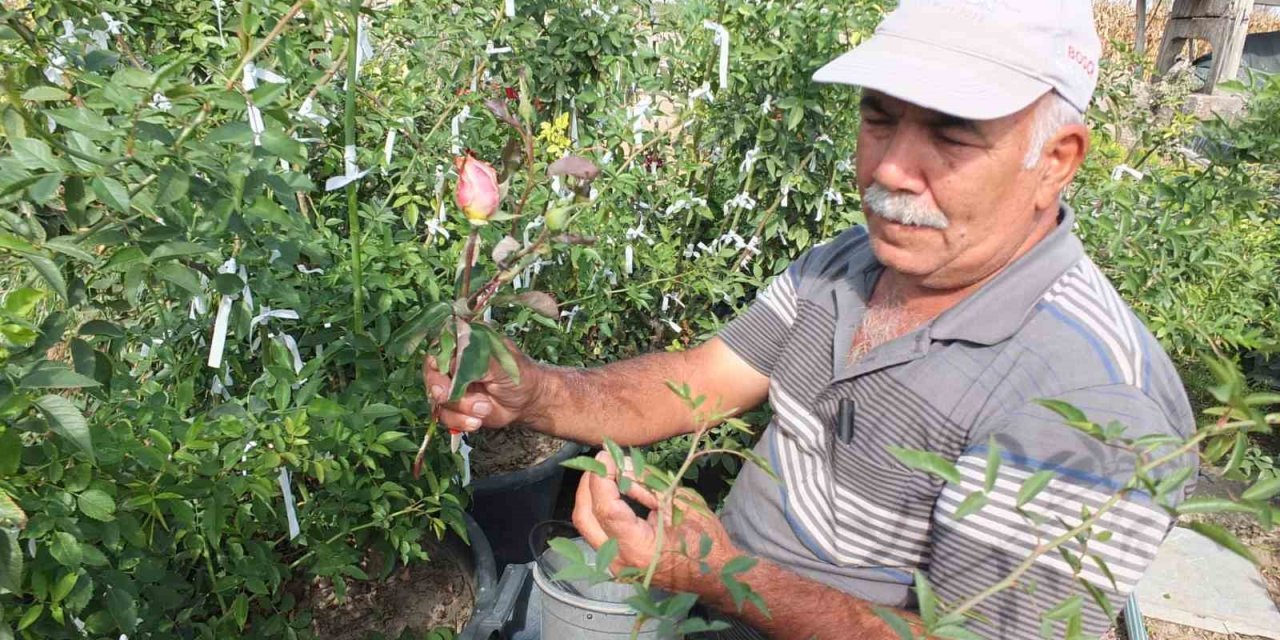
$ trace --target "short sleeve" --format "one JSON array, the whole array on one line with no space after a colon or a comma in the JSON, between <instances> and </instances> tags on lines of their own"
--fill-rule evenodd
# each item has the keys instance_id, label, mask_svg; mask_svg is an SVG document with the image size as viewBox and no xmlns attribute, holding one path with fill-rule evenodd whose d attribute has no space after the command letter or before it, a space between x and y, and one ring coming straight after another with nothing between
<instances>
[{"instance_id":1,"label":"short sleeve","mask_svg":"<svg viewBox=\"0 0 1280 640\"><path fill-rule=\"evenodd\" d=\"M797 291L804 262L803 258L794 263L785 271L759 292L746 311L728 323L718 335L728 347L766 377L771 374L785 343L787 334L794 323L797 311Z\"/></svg>"},{"instance_id":2,"label":"short sleeve","mask_svg":"<svg viewBox=\"0 0 1280 640\"><path fill-rule=\"evenodd\" d=\"M932 552L929 577L939 598L953 605L977 595L1016 571L1038 545L1048 543L1081 523L1085 513L1095 513L1131 482L1137 458L1131 453L1105 444L1066 424L1062 417L1037 403L1029 403L975 428L969 447L956 462L962 482L947 484L935 505ZM1172 524L1172 517L1146 493L1133 490L1101 516L1087 545L1074 540L1063 547L1069 554L1049 553L1037 558L1016 585L983 602L975 611L982 617L970 623L970 629L989 638L1041 638L1042 614L1075 595L1082 597L1083 633L1098 636L1114 624L1090 591L1103 595L1117 613L1152 561ZM1139 389L1123 384L1073 391L1055 398L1081 409L1090 421L1104 426L1114 421L1125 426L1126 439L1154 434L1175 435L1185 431ZM982 508L959 519L955 513L966 497L985 488L990 441L996 442L999 463L993 490ZM1054 476L1034 498L1019 507L1019 493L1028 479L1045 470ZM1196 462L1190 454L1159 468L1154 476L1167 477ZM1189 493L1193 479L1167 496L1165 506L1173 506ZM1063 636L1063 624L1058 622L1054 637Z\"/></svg>"}]
</instances>

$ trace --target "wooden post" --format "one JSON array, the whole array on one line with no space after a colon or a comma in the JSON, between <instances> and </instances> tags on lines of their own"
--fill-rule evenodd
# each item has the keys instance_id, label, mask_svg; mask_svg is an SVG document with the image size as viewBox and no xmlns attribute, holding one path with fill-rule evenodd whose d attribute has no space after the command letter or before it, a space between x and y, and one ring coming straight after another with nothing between
<instances>
[{"instance_id":1,"label":"wooden post","mask_svg":"<svg viewBox=\"0 0 1280 640\"><path fill-rule=\"evenodd\" d=\"M1188 40L1198 38L1208 40L1213 51L1213 62L1205 86L1200 90L1204 93L1212 93L1218 82L1234 79L1239 69L1250 18L1255 0L1175 0L1156 61L1157 74L1164 74L1172 67L1183 50Z\"/></svg>"},{"instance_id":2,"label":"wooden post","mask_svg":"<svg viewBox=\"0 0 1280 640\"><path fill-rule=\"evenodd\" d=\"M1146 0L1136 0L1136 35L1135 52L1137 56L1141 58L1145 55L1147 22L1147 4Z\"/></svg>"}]
</instances>

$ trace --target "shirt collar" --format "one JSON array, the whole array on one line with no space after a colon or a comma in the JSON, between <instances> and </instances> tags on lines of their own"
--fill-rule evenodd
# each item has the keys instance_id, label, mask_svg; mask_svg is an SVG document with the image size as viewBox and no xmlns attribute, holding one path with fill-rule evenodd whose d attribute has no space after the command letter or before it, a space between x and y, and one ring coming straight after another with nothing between
<instances>
[{"instance_id":1,"label":"shirt collar","mask_svg":"<svg viewBox=\"0 0 1280 640\"><path fill-rule=\"evenodd\" d=\"M978 290L935 319L930 328L930 339L935 340L960 340L987 345L999 343L1013 336L1023 325L1047 289L1065 272L1084 256L1083 246L1073 232L1076 218L1072 209L1064 203L1060 208L1058 226L1025 254L1009 265Z\"/></svg>"}]
</instances>

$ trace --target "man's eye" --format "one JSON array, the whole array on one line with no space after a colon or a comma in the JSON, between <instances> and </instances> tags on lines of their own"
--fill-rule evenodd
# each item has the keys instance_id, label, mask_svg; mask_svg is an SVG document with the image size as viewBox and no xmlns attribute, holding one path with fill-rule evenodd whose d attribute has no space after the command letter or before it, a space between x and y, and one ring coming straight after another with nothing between
<instances>
[{"instance_id":1,"label":"man's eye","mask_svg":"<svg viewBox=\"0 0 1280 640\"><path fill-rule=\"evenodd\" d=\"M972 146L968 143L963 141L943 134L938 133L934 136L940 143L950 146L961 147Z\"/></svg>"}]
</instances>

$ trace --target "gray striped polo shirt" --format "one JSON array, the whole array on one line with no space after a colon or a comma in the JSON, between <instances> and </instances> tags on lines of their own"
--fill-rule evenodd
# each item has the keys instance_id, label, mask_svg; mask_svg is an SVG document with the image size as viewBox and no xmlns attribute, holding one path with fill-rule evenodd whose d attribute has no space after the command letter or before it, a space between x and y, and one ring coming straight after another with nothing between
<instances>
[{"instance_id":1,"label":"gray striped polo shirt","mask_svg":"<svg viewBox=\"0 0 1280 640\"><path fill-rule=\"evenodd\" d=\"M1080 521L1082 507L1096 509L1131 478L1135 460L1082 434L1035 401L1051 398L1071 403L1097 423L1121 422L1130 438L1154 433L1190 437L1195 424L1181 381L1166 354L1087 256L1072 231L1075 216L1064 205L1057 229L967 299L918 329L881 346L850 364L851 343L882 267L872 252L864 227L856 227L803 255L759 294L755 302L719 334L729 347L770 379L769 399L775 415L755 450L773 465L781 484L749 464L738 477L722 516L733 539L745 550L872 603L913 608L912 571L923 570L944 602L962 601L1006 577L1038 545ZM1112 623L1072 579L1073 568L1058 554L1042 556L1015 589L1007 590L976 609L985 619L969 626L985 637L1039 638L1040 614L1078 592L1085 599L1085 633L1103 633ZM1160 507L1137 493L1103 518L1099 527L1114 532L1110 540L1089 542L1087 552L1104 558L1116 586L1088 559L1079 574L1119 606L1141 577L1172 523ZM902 465L887 449L894 446L935 452L956 463L962 482L954 485ZM962 499L983 487L990 441L997 443L1002 463L987 506L960 520L953 516ZM1024 509L1042 517L1037 525L1016 510L1016 497L1023 481L1042 469L1058 474ZM840 401L852 401L853 431L847 442L835 433ZM1196 464L1191 456L1177 464Z\"/></svg>"}]
</instances>

